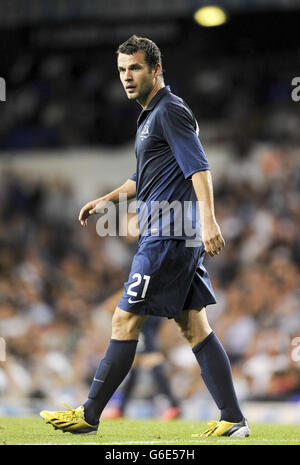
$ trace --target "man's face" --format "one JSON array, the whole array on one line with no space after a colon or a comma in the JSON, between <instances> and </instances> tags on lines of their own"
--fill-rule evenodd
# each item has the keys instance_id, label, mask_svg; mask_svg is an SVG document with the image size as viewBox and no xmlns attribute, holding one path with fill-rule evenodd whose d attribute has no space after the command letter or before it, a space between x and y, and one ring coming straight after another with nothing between
<instances>
[{"instance_id":1,"label":"man's face","mask_svg":"<svg viewBox=\"0 0 300 465\"><path fill-rule=\"evenodd\" d=\"M153 89L155 81L154 79L155 71L150 69L149 65L145 62L145 55L143 51L140 50L131 55L119 53L118 58L118 67L120 78L128 98L133 100L137 100L141 103L145 102Z\"/></svg>"}]
</instances>

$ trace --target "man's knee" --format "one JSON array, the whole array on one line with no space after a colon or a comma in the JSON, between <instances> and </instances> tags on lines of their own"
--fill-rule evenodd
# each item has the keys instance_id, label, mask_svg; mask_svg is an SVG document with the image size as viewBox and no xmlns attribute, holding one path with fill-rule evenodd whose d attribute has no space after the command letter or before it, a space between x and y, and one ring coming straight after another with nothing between
<instances>
[{"instance_id":1,"label":"man's knee","mask_svg":"<svg viewBox=\"0 0 300 465\"><path fill-rule=\"evenodd\" d=\"M180 329L182 334L189 343L191 347L194 347L207 337L211 332L212 330L208 322L205 309L204 308L200 311L196 310L188 310L184 312L180 318L175 320Z\"/></svg>"},{"instance_id":2,"label":"man's knee","mask_svg":"<svg viewBox=\"0 0 300 465\"><path fill-rule=\"evenodd\" d=\"M117 307L114 312L112 320L112 339L124 340L133 339L138 339L141 327L143 323L147 317L144 315L137 315L123 310Z\"/></svg>"}]
</instances>

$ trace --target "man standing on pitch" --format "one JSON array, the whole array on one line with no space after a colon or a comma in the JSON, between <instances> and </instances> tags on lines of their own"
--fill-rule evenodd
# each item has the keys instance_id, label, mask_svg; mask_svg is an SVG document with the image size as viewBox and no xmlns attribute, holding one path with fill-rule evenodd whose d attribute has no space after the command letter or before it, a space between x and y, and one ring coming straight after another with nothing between
<instances>
[{"instance_id":1,"label":"man standing on pitch","mask_svg":"<svg viewBox=\"0 0 300 465\"><path fill-rule=\"evenodd\" d=\"M211 422L208 429L201 434L207 436L249 436L250 432L247 422L240 409L234 388L229 360L221 344L209 325L206 315L206 306L216 302L208 274L203 265L205 251L212 257L219 254L225 243L215 218L212 182L208 162L198 137L198 125L192 112L182 99L171 93L170 88L164 84L160 50L154 42L146 38L133 36L118 47L117 56L120 78L128 98L137 101L143 109L139 117L135 146L137 165L136 173L120 187L107 195L86 204L80 211L79 220L86 227L88 217L100 211L107 201L118 203L120 194L126 194L128 199L135 198L144 205L139 212L140 239L138 249L133 259L131 270L120 301L114 312L112 323L112 336L106 353L97 370L86 402L78 408L56 412L41 411L41 416L56 428L77 434L97 432L100 416L107 403L129 371L133 362L141 326L149 314L174 319L190 345L200 367L203 379L221 414L220 420ZM189 207L181 217L177 207L168 218L168 232L162 224L165 218L164 207L168 205L182 206L181 213L186 203ZM157 203L162 206L162 211L151 210Z\"/></svg>"}]
</instances>

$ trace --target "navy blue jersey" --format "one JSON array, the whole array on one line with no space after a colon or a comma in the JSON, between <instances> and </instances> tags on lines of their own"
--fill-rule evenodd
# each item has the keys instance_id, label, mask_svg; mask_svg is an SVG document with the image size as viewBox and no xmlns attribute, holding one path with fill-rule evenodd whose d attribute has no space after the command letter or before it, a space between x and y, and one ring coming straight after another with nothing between
<instances>
[{"instance_id":1,"label":"navy blue jersey","mask_svg":"<svg viewBox=\"0 0 300 465\"><path fill-rule=\"evenodd\" d=\"M183 100L171 92L169 86L159 90L150 103L141 113L138 119L135 146L135 150L137 161L137 168L131 179L136 181L137 210L141 237L146 240L170 237L180 239L201 238L201 226L197 201L191 180L191 176L196 172L210 169L209 165L198 136L198 127L197 122L191 110Z\"/></svg>"}]
</instances>

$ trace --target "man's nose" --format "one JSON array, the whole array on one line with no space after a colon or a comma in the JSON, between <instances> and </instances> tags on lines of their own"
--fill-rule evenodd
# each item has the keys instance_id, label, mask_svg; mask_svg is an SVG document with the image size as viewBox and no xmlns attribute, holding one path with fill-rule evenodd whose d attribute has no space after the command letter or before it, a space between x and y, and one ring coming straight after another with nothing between
<instances>
[{"instance_id":1,"label":"man's nose","mask_svg":"<svg viewBox=\"0 0 300 465\"><path fill-rule=\"evenodd\" d=\"M130 70L126 70L125 73L124 77L125 81L131 80L132 78L132 74Z\"/></svg>"}]
</instances>

